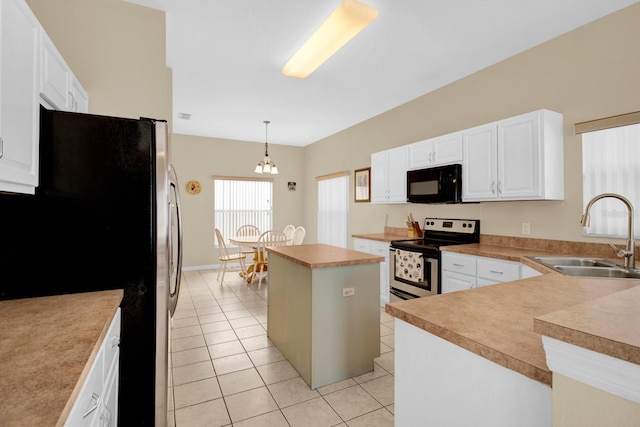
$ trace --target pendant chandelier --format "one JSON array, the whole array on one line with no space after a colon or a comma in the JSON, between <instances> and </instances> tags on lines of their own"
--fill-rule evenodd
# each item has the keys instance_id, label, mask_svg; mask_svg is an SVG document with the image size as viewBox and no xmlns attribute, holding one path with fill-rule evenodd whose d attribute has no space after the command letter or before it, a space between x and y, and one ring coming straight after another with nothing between
<instances>
[{"instance_id":1,"label":"pendant chandelier","mask_svg":"<svg viewBox=\"0 0 640 427\"><path fill-rule=\"evenodd\" d=\"M278 174L278 169L275 163L271 162L268 154L268 144L267 131L268 125L271 121L264 121L265 125L265 155L264 160L259 162L254 171L256 173L274 174Z\"/></svg>"}]
</instances>

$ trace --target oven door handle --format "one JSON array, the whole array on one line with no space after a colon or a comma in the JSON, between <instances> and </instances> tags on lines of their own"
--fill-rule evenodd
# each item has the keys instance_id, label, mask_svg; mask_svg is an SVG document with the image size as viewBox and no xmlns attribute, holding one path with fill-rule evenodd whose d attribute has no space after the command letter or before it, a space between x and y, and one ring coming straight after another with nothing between
<instances>
[{"instance_id":1,"label":"oven door handle","mask_svg":"<svg viewBox=\"0 0 640 427\"><path fill-rule=\"evenodd\" d=\"M419 298L419 296L394 288L390 288L390 293L396 296L401 299L405 300Z\"/></svg>"}]
</instances>

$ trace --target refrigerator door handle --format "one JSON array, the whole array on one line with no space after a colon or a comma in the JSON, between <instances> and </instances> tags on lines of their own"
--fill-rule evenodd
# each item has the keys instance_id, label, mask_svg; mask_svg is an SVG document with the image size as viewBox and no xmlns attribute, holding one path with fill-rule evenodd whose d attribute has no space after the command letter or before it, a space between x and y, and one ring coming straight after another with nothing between
<instances>
[{"instance_id":1,"label":"refrigerator door handle","mask_svg":"<svg viewBox=\"0 0 640 427\"><path fill-rule=\"evenodd\" d=\"M169 166L169 186L174 192L177 223L177 260L173 259L174 255L173 248L173 230L169 230L169 246L171 274L175 274L175 286L173 292L171 289L171 283L169 289L169 310L171 317L174 314L178 300L180 290L182 265L183 243L183 234L180 196L178 182L176 173L172 163ZM173 218L172 214L169 218Z\"/></svg>"}]
</instances>

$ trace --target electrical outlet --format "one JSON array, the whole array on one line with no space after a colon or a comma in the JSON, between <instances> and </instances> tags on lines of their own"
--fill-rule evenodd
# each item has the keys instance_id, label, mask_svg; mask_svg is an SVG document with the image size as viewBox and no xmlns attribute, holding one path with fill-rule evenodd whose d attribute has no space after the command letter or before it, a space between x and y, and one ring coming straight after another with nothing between
<instances>
[{"instance_id":1,"label":"electrical outlet","mask_svg":"<svg viewBox=\"0 0 640 427\"><path fill-rule=\"evenodd\" d=\"M343 288L343 292L342 293L343 297L355 296L355 289L353 288Z\"/></svg>"},{"instance_id":2,"label":"electrical outlet","mask_svg":"<svg viewBox=\"0 0 640 427\"><path fill-rule=\"evenodd\" d=\"M530 223L522 223L522 234L525 235L530 235Z\"/></svg>"}]
</instances>

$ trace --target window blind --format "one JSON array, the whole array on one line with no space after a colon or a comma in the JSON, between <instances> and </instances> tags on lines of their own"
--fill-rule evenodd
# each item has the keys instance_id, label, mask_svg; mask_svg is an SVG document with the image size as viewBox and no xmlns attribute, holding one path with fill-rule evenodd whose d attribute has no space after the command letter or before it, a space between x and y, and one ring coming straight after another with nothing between
<instances>
[{"instance_id":1,"label":"window blind","mask_svg":"<svg viewBox=\"0 0 640 427\"><path fill-rule=\"evenodd\" d=\"M224 177L213 177L214 183L214 228L219 228L226 242L228 242L229 237L234 236L238 228L243 225L249 224L257 226L263 232L272 229L273 206L272 202L273 180Z\"/></svg>"},{"instance_id":2,"label":"window blind","mask_svg":"<svg viewBox=\"0 0 640 427\"><path fill-rule=\"evenodd\" d=\"M339 247L347 248L348 238L348 211L349 189L349 175L341 175L330 178L318 179L318 242Z\"/></svg>"},{"instance_id":3,"label":"window blind","mask_svg":"<svg viewBox=\"0 0 640 427\"><path fill-rule=\"evenodd\" d=\"M634 206L636 215L634 235L640 237L640 231L638 217L640 206L640 124L635 124L582 133L583 181L583 207L595 196L604 193L617 193L627 198ZM626 238L628 231L628 211L626 207L621 201L610 198L605 198L596 202L593 206L590 213L590 226L585 229L585 235L615 237Z\"/></svg>"}]
</instances>

